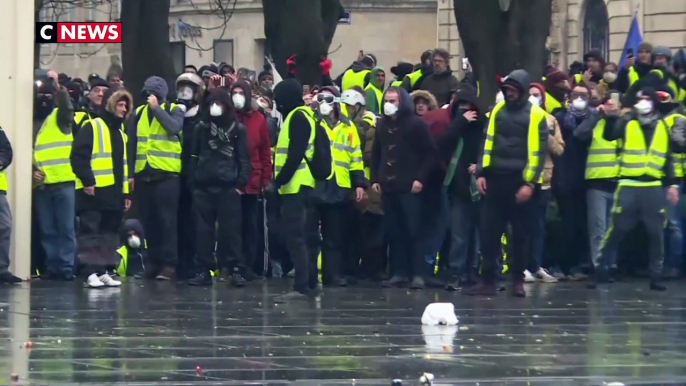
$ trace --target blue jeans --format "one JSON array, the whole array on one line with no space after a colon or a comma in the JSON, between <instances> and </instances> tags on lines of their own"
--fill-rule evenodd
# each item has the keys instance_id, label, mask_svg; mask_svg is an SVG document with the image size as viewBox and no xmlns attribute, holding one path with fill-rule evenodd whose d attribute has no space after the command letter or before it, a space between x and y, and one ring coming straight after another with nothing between
<instances>
[{"instance_id":1,"label":"blue jeans","mask_svg":"<svg viewBox=\"0 0 686 386\"><path fill-rule=\"evenodd\" d=\"M454 197L451 203L451 244L449 260L449 271L451 275L456 276L467 275L470 268L475 268L478 264L477 254L479 249L478 244L479 203Z\"/></svg>"},{"instance_id":2,"label":"blue jeans","mask_svg":"<svg viewBox=\"0 0 686 386\"><path fill-rule=\"evenodd\" d=\"M614 193L600 190L589 189L586 193L587 201L587 210L589 239L591 258L594 266L597 267L600 263L600 249L611 222L611 212L614 201ZM612 251L609 256L606 269L617 268L617 251Z\"/></svg>"},{"instance_id":3,"label":"blue jeans","mask_svg":"<svg viewBox=\"0 0 686 386\"><path fill-rule=\"evenodd\" d=\"M552 194L550 189L541 189L539 201L536 203L537 207L534 214L533 224L534 230L531 239L531 256L527 265L527 268L532 274L537 272L541 266L543 258L546 233L547 211Z\"/></svg>"},{"instance_id":4,"label":"blue jeans","mask_svg":"<svg viewBox=\"0 0 686 386\"><path fill-rule=\"evenodd\" d=\"M74 273L76 247L75 224L75 187L72 183L58 186L47 186L39 188L34 191L36 213L39 222L41 243L46 254L46 268L48 274L61 275L70 275Z\"/></svg>"},{"instance_id":5,"label":"blue jeans","mask_svg":"<svg viewBox=\"0 0 686 386\"><path fill-rule=\"evenodd\" d=\"M668 254L665 255L664 266L664 270L671 269L675 269L680 270L682 264L683 254L683 237L680 208L680 204L674 205L668 202L666 207L667 219L667 223L665 235Z\"/></svg>"}]
</instances>

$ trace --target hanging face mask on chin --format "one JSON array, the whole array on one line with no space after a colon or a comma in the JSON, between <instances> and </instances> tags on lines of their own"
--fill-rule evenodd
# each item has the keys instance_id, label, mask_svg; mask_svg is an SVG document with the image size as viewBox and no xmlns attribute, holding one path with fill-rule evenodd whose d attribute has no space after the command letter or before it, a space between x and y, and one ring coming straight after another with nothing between
<instances>
[{"instance_id":1,"label":"hanging face mask on chin","mask_svg":"<svg viewBox=\"0 0 686 386\"><path fill-rule=\"evenodd\" d=\"M211 116L216 117L217 117L221 116L223 111L221 106L219 104L213 103L211 106L209 111Z\"/></svg>"},{"instance_id":2,"label":"hanging face mask on chin","mask_svg":"<svg viewBox=\"0 0 686 386\"><path fill-rule=\"evenodd\" d=\"M243 109L245 106L246 100L244 95L239 94L235 94L233 95L232 96L232 101L236 109Z\"/></svg>"},{"instance_id":3,"label":"hanging face mask on chin","mask_svg":"<svg viewBox=\"0 0 686 386\"><path fill-rule=\"evenodd\" d=\"M634 105L634 107L636 111L639 115L645 115L650 114L653 110L653 103L650 101L643 99L638 102L638 103Z\"/></svg>"},{"instance_id":4,"label":"hanging face mask on chin","mask_svg":"<svg viewBox=\"0 0 686 386\"><path fill-rule=\"evenodd\" d=\"M398 112L398 108L395 104L388 102L387 101L384 105L384 115L389 116L394 116Z\"/></svg>"},{"instance_id":5,"label":"hanging face mask on chin","mask_svg":"<svg viewBox=\"0 0 686 386\"><path fill-rule=\"evenodd\" d=\"M572 107L577 110L583 110L587 108L588 102L585 100L581 98L577 98L572 101Z\"/></svg>"},{"instance_id":6,"label":"hanging face mask on chin","mask_svg":"<svg viewBox=\"0 0 686 386\"><path fill-rule=\"evenodd\" d=\"M328 116L332 113L333 109L333 108L330 103L325 102L321 102L319 105L319 109L320 113L324 116Z\"/></svg>"},{"instance_id":7,"label":"hanging face mask on chin","mask_svg":"<svg viewBox=\"0 0 686 386\"><path fill-rule=\"evenodd\" d=\"M138 249L141 245L141 241L139 237L135 235L130 235L128 239L128 244L131 248Z\"/></svg>"}]
</instances>

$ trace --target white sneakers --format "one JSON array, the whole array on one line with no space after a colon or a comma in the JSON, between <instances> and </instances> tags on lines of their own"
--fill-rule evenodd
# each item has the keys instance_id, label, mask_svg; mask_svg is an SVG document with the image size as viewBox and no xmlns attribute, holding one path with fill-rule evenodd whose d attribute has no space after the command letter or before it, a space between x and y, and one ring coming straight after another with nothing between
<instances>
[{"instance_id":1,"label":"white sneakers","mask_svg":"<svg viewBox=\"0 0 686 386\"><path fill-rule=\"evenodd\" d=\"M553 276L549 274L547 270L541 267L536 273L532 275L530 271L526 270L524 272L524 283L532 283L538 281L545 283L555 283L559 280Z\"/></svg>"},{"instance_id":2,"label":"white sneakers","mask_svg":"<svg viewBox=\"0 0 686 386\"><path fill-rule=\"evenodd\" d=\"M112 287L119 287L122 283L119 281L117 281L112 278L106 273L100 276L96 274L91 274L88 278L86 283L85 283L87 287L91 288Z\"/></svg>"}]
</instances>

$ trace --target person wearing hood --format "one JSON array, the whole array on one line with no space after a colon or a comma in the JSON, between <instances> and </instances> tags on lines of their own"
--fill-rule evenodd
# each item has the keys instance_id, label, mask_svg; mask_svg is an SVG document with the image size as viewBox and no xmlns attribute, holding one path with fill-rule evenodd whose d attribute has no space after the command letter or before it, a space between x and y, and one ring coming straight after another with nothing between
<instances>
[{"instance_id":1,"label":"person wearing hood","mask_svg":"<svg viewBox=\"0 0 686 386\"><path fill-rule=\"evenodd\" d=\"M195 253L195 238L194 215L192 208L193 202L193 193L189 186L189 169L191 161L192 146L194 135L194 130L203 117L201 110L201 105L204 100L205 84L198 74L185 72L178 77L175 84L178 107L185 109L182 132L182 151L181 155L182 169L180 176L180 187L178 213L178 250L179 255L177 267L178 278L189 279L195 276L196 272L194 259Z\"/></svg>"},{"instance_id":2,"label":"person wearing hood","mask_svg":"<svg viewBox=\"0 0 686 386\"><path fill-rule=\"evenodd\" d=\"M551 191L551 184L554 173L554 158L556 159L564 153L565 147L565 143L562 136L561 130L556 118L550 114L546 114L546 120L549 131L547 147L548 151L543 172L543 180L541 186L540 197L538 201L535 216L535 229L532 235L530 255L526 270L524 272L525 282L530 282L539 281L545 283L554 283L558 281L557 278L550 274L546 269L541 266L543 259L546 233L547 211L552 198ZM545 110L546 96L545 89L541 83L532 82L529 91L530 96L529 101L534 105L539 106Z\"/></svg>"},{"instance_id":3,"label":"person wearing hood","mask_svg":"<svg viewBox=\"0 0 686 386\"><path fill-rule=\"evenodd\" d=\"M78 237L78 253L80 260L86 264L111 258L119 244L118 231L124 212L130 208L126 137L124 124L133 110L133 97L125 89L109 89L104 96L99 117L86 122L74 140L71 153L71 165L76 177L76 212L80 219ZM91 287L112 286L120 285L106 273L94 274L88 276L87 285Z\"/></svg>"},{"instance_id":4,"label":"person wearing hood","mask_svg":"<svg viewBox=\"0 0 686 386\"><path fill-rule=\"evenodd\" d=\"M597 285L608 281L607 267L610 260L610 254L617 250L625 235L633 229L640 221L644 224L648 238L650 277L650 290L665 291L666 287L662 283L664 252L664 225L667 220L667 201L673 205L678 202L680 181L675 172L674 166L673 153L686 151L686 121L679 119L675 120L671 132L663 116L658 109L659 98L657 90L645 87L635 97L637 102L631 112L621 116L618 108L614 106L604 109L606 123L602 137L608 141L621 140L620 149L621 160L618 186L612 211L612 224L607 233L599 253L593 260L595 271L588 288L595 289Z\"/></svg>"},{"instance_id":5,"label":"person wearing hood","mask_svg":"<svg viewBox=\"0 0 686 386\"><path fill-rule=\"evenodd\" d=\"M414 88L428 91L434 95L439 105L447 104L450 100L450 95L451 91L456 89L460 84L459 80L453 75L449 65L450 55L446 50L440 48L435 50L432 58L433 68L433 73L424 77L418 87Z\"/></svg>"},{"instance_id":6,"label":"person wearing hood","mask_svg":"<svg viewBox=\"0 0 686 386\"><path fill-rule=\"evenodd\" d=\"M227 63L223 62L218 65L218 74L223 76L230 75L235 75L236 71L234 67Z\"/></svg>"},{"instance_id":7,"label":"person wearing hood","mask_svg":"<svg viewBox=\"0 0 686 386\"><path fill-rule=\"evenodd\" d=\"M354 86L358 86L365 88L370 83L371 77L371 71L377 64L376 57L372 54L365 54L360 60L353 62L353 64L334 80L335 85L339 86L341 91L346 91Z\"/></svg>"},{"instance_id":8,"label":"person wearing hood","mask_svg":"<svg viewBox=\"0 0 686 386\"><path fill-rule=\"evenodd\" d=\"M512 237L507 239L512 252L508 254L508 266L513 276L512 296L521 297L527 296L523 287L525 266L529 257L528 250L530 245L533 222L530 215L535 211L543 177L543 172L548 151L548 138L549 132L546 120L546 112L529 101L530 75L524 70L518 69L509 74L502 84L501 89L505 97L504 101L496 105L490 115L483 148L476 167L477 187L482 195L482 277L480 283L461 292L467 295L493 296L497 293L496 284L498 261L502 255L501 237L505 232L508 222L512 227Z\"/></svg>"},{"instance_id":9,"label":"person wearing hood","mask_svg":"<svg viewBox=\"0 0 686 386\"><path fill-rule=\"evenodd\" d=\"M167 102L168 86L165 80L155 75L145 80L142 92L147 102L136 108L135 112L127 126L127 132L129 139L129 155L132 160L130 167L135 171L135 180L134 189L139 217L148 233L150 261L156 266L147 271L151 276L155 273L158 280L173 280L176 276L176 267L178 260L178 207L179 201L182 146L180 137L186 110L183 105Z\"/></svg>"},{"instance_id":10,"label":"person wearing hood","mask_svg":"<svg viewBox=\"0 0 686 386\"><path fill-rule=\"evenodd\" d=\"M419 88L424 78L432 74L434 69L433 62L434 50L425 50L420 57L420 62L410 70L408 74L403 77L401 87L405 89L409 93Z\"/></svg>"},{"instance_id":11,"label":"person wearing hood","mask_svg":"<svg viewBox=\"0 0 686 386\"><path fill-rule=\"evenodd\" d=\"M283 124L279 133L275 150L275 178L265 191L271 194L279 191L281 202L281 224L283 236L295 269L293 290L275 299L280 302L307 299L316 292L318 287L317 256L308 253L307 242L312 236L307 225L307 219L313 215L313 204L311 197L315 181L306 159L314 156L314 133L317 128L312 109L304 106L302 86L296 79L288 78L279 83L274 89L275 107L284 118Z\"/></svg>"},{"instance_id":12,"label":"person wearing hood","mask_svg":"<svg viewBox=\"0 0 686 386\"><path fill-rule=\"evenodd\" d=\"M73 127L74 135L77 135L79 130L87 121L100 117L100 114L103 110L103 99L106 91L110 88L110 84L105 80L99 77L93 79L90 83L90 91L87 97L82 100L74 114L74 123Z\"/></svg>"},{"instance_id":13,"label":"person wearing hood","mask_svg":"<svg viewBox=\"0 0 686 386\"><path fill-rule=\"evenodd\" d=\"M252 101L252 89L246 80L239 80L231 86L232 101L236 111L238 121L244 125L247 133L251 166L249 180L241 199L243 221L242 232L243 247L246 263L245 279L252 281L264 275L263 264L259 264L261 268L258 273L255 272L260 230L257 221L258 195L268 186L272 179L271 142L267 122L263 114L253 108Z\"/></svg>"},{"instance_id":14,"label":"person wearing hood","mask_svg":"<svg viewBox=\"0 0 686 386\"><path fill-rule=\"evenodd\" d=\"M211 269L219 268L223 279L228 281L235 287L243 287L246 283L244 276L246 269L245 258L242 247L242 231L241 196L245 190L251 171L248 139L245 126L238 121L231 97L226 89L217 88L211 91L207 101L210 103L209 120L201 122L194 130L192 157L189 174L194 199L196 235L196 263L199 269L197 275L189 281L189 285L202 286L212 286Z\"/></svg>"},{"instance_id":15,"label":"person wearing hood","mask_svg":"<svg viewBox=\"0 0 686 386\"><path fill-rule=\"evenodd\" d=\"M562 108L568 94L571 90L568 77L558 69L548 64L544 72L543 85L546 91L545 99L546 101L546 112L552 114L557 110Z\"/></svg>"},{"instance_id":16,"label":"person wearing hood","mask_svg":"<svg viewBox=\"0 0 686 386\"><path fill-rule=\"evenodd\" d=\"M652 53L653 65L653 69L635 85L638 87L650 87L658 90L669 89L671 94L674 95L674 100L678 102L683 102L683 98L684 94L681 92L680 81L676 73L672 64L672 53L670 48L665 46L655 46Z\"/></svg>"},{"instance_id":17,"label":"person wearing hood","mask_svg":"<svg viewBox=\"0 0 686 386\"><path fill-rule=\"evenodd\" d=\"M431 274L418 247L419 228L421 217L421 192L427 176L436 163L436 146L428 130L428 125L419 117L414 114L414 107L410 95L402 88L391 87L384 93L384 115L378 120L373 143L371 165L372 190L381 194L384 214L384 231L389 241L391 278L382 284L386 287L401 287L407 285L412 276L411 288L420 289L424 287L424 278Z\"/></svg>"},{"instance_id":18,"label":"person wearing hood","mask_svg":"<svg viewBox=\"0 0 686 386\"><path fill-rule=\"evenodd\" d=\"M449 219L451 240L450 251L447 257L449 275L453 278L447 289L454 290L475 283L477 275L476 267L478 263L477 233L479 214L478 208L479 192L473 189L475 179L474 175L478 158L478 154L487 120L478 98L476 89L469 85L465 85L454 92L454 101L445 109L438 109L426 113L422 117L429 125L430 132L439 134L436 139L440 160L448 167L441 185L447 190L448 202L450 213Z\"/></svg>"},{"instance_id":19,"label":"person wearing hood","mask_svg":"<svg viewBox=\"0 0 686 386\"><path fill-rule=\"evenodd\" d=\"M120 277L128 277L143 278L145 274L145 267L147 263L147 251L143 226L137 219L128 219L123 224L120 230L121 241L122 245L115 251L118 264L113 271Z\"/></svg>"},{"instance_id":20,"label":"person wearing hood","mask_svg":"<svg viewBox=\"0 0 686 386\"><path fill-rule=\"evenodd\" d=\"M39 238L45 254L45 270L40 273L43 279L58 279L71 281L74 277L76 240L74 224L75 206L75 177L70 164L70 156L74 136L72 131L74 112L68 93L57 82L57 73L49 70L48 77L41 85L38 90L34 119L38 119L47 113L34 132L33 175L34 189L33 202L39 230ZM52 86L47 85L51 80Z\"/></svg>"},{"instance_id":21,"label":"person wearing hood","mask_svg":"<svg viewBox=\"0 0 686 386\"><path fill-rule=\"evenodd\" d=\"M367 111L370 111L376 114L381 114L382 110L383 91L385 88L385 73L382 67L378 66L372 69L369 83L365 89L366 91Z\"/></svg>"},{"instance_id":22,"label":"person wearing hood","mask_svg":"<svg viewBox=\"0 0 686 386\"><path fill-rule=\"evenodd\" d=\"M196 66L188 64L190 65L184 65L184 73L197 74L198 74L198 70Z\"/></svg>"},{"instance_id":23,"label":"person wearing hood","mask_svg":"<svg viewBox=\"0 0 686 386\"><path fill-rule=\"evenodd\" d=\"M590 114L595 109L590 106L591 90L585 83L575 84L570 95L568 107L556 110L554 115L559 123L565 145L564 153L555 161L555 171L552 182L552 190L557 202L561 219L563 252L558 262L563 273L573 280L584 280L587 276L584 272L588 260L586 243L588 239L586 212L586 201L585 164L588 154L588 146L574 137L574 132Z\"/></svg>"},{"instance_id":24,"label":"person wearing hood","mask_svg":"<svg viewBox=\"0 0 686 386\"><path fill-rule=\"evenodd\" d=\"M421 117L422 116L431 111L438 109L439 106L436 99L430 92L422 90L415 90L410 95L413 101L415 108L415 114Z\"/></svg>"},{"instance_id":25,"label":"person wearing hood","mask_svg":"<svg viewBox=\"0 0 686 386\"><path fill-rule=\"evenodd\" d=\"M653 48L652 44L643 41L638 48L637 58L633 53L628 54L626 60L624 68L620 69L616 82L617 82L616 87L620 92L626 95L629 91L629 88L650 72L652 69L653 60L652 56Z\"/></svg>"}]
</instances>

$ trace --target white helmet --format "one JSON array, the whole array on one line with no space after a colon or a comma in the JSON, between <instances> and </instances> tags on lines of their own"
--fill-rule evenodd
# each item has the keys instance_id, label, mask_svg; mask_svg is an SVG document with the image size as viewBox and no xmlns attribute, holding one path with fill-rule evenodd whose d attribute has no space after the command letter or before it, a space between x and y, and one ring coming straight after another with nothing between
<instances>
[{"instance_id":1,"label":"white helmet","mask_svg":"<svg viewBox=\"0 0 686 386\"><path fill-rule=\"evenodd\" d=\"M365 97L357 91L353 90L354 89L350 89L345 91L341 95L340 101L345 104L353 106L359 105L366 106Z\"/></svg>"},{"instance_id":2,"label":"white helmet","mask_svg":"<svg viewBox=\"0 0 686 386\"><path fill-rule=\"evenodd\" d=\"M186 82L194 84L199 87L204 87L204 81L197 74L189 73L182 73L176 80L175 87L179 88L178 87L181 82Z\"/></svg>"}]
</instances>

